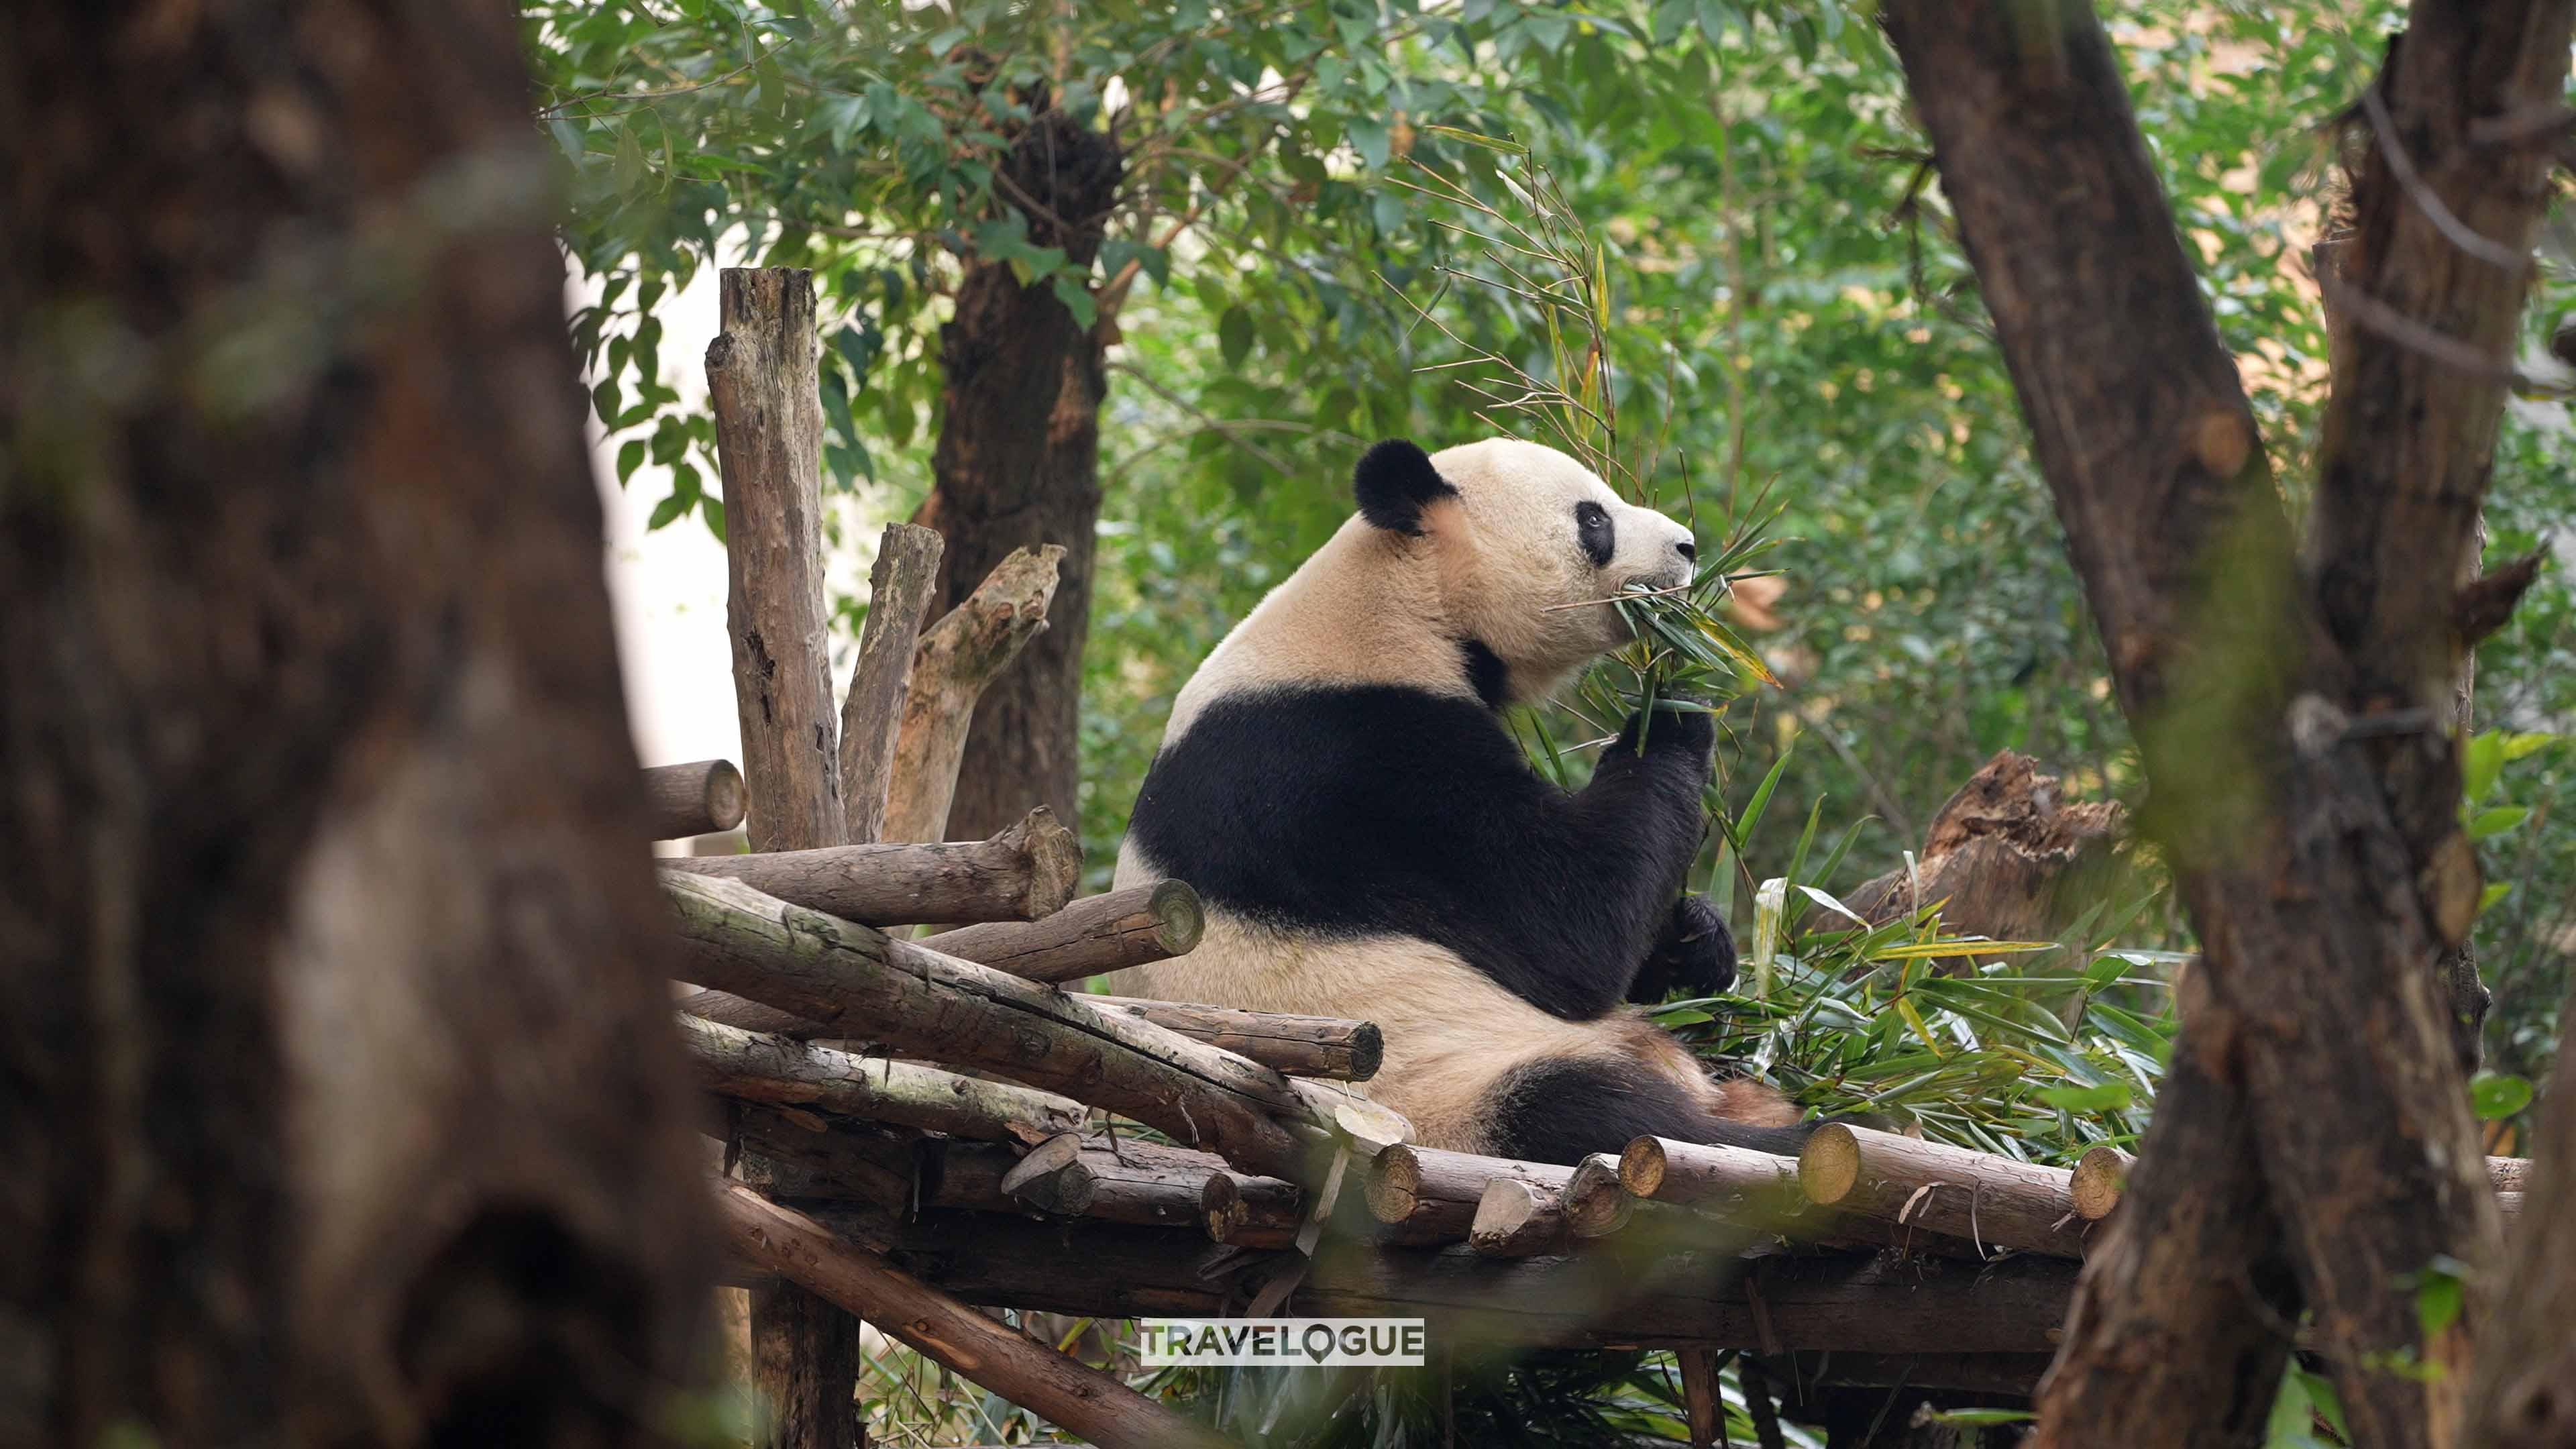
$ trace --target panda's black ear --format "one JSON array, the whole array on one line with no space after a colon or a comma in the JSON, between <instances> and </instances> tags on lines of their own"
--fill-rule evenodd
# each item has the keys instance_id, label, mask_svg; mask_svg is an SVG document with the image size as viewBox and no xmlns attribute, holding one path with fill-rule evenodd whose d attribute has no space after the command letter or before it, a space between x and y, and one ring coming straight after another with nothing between
<instances>
[{"instance_id":1,"label":"panda's black ear","mask_svg":"<svg viewBox=\"0 0 2576 1449\"><path fill-rule=\"evenodd\" d=\"M1422 511L1442 497L1456 496L1456 489L1440 475L1423 449L1404 439L1390 439L1374 445L1357 465L1353 479L1360 513L1375 527L1408 535L1420 535Z\"/></svg>"}]
</instances>

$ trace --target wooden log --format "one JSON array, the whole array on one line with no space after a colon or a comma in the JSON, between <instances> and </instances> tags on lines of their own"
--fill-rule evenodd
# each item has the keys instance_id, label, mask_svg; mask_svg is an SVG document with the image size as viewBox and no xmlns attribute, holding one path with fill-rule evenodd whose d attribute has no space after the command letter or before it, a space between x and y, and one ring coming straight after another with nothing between
<instances>
[{"instance_id":1,"label":"wooden log","mask_svg":"<svg viewBox=\"0 0 2576 1449\"><path fill-rule=\"evenodd\" d=\"M1457 1241L1468 1236L1489 1181L1506 1176L1552 1192L1561 1191L1573 1175L1573 1168L1550 1164L1535 1164L1401 1144L1386 1148L1371 1162L1364 1192L1369 1212L1380 1223L1403 1229L1406 1235L1421 1241Z\"/></svg>"},{"instance_id":2,"label":"wooden log","mask_svg":"<svg viewBox=\"0 0 2576 1449\"><path fill-rule=\"evenodd\" d=\"M817 849L663 860L663 869L739 880L764 893L848 920L878 926L959 922L1024 921L1053 914L1070 899L1079 879L1083 854L1074 836L1042 805L1001 833L981 842L843 845Z\"/></svg>"},{"instance_id":3,"label":"wooden log","mask_svg":"<svg viewBox=\"0 0 2576 1449\"><path fill-rule=\"evenodd\" d=\"M1291 1076L1351 1082L1364 1082L1375 1075L1384 1057L1381 1028L1370 1022L1108 996L1087 996L1088 1003L1108 1012L1123 1012L1246 1057Z\"/></svg>"},{"instance_id":4,"label":"wooden log","mask_svg":"<svg viewBox=\"0 0 2576 1449\"><path fill-rule=\"evenodd\" d=\"M1208 1238L1217 1243L1255 1249L1282 1250L1292 1247L1304 1222L1304 1196L1292 1182L1228 1172L1213 1174L1202 1184L1200 1202L1202 1223Z\"/></svg>"},{"instance_id":5,"label":"wooden log","mask_svg":"<svg viewBox=\"0 0 2576 1449\"><path fill-rule=\"evenodd\" d=\"M2072 1171L2069 1194L2078 1214L2090 1221L2105 1218L2116 1208L2125 1189L2126 1176L2135 1160L2130 1153L2106 1146L2098 1146L2087 1151ZM2486 1160L2488 1175L2499 1194L2519 1194L2530 1166L2527 1159L2489 1156Z\"/></svg>"},{"instance_id":6,"label":"wooden log","mask_svg":"<svg viewBox=\"0 0 2576 1449\"><path fill-rule=\"evenodd\" d=\"M1084 1366L894 1267L882 1258L844 1243L810 1218L769 1201L740 1183L721 1183L716 1195L728 1250L737 1258L775 1273L869 1322L923 1355L1071 1433L1111 1446L1226 1446L1228 1441L1171 1408L1138 1393L1113 1376Z\"/></svg>"},{"instance_id":7,"label":"wooden log","mask_svg":"<svg viewBox=\"0 0 2576 1449\"><path fill-rule=\"evenodd\" d=\"M645 768L641 773L650 819L651 840L679 839L728 831L743 822L746 794L742 775L730 760L717 759Z\"/></svg>"},{"instance_id":8,"label":"wooden log","mask_svg":"<svg viewBox=\"0 0 2576 1449\"><path fill-rule=\"evenodd\" d=\"M1322 1144L1330 1111L1295 1082L1263 1067L1129 1016L1100 1013L1073 996L764 895L734 880L673 873L662 877L696 981L814 1020L828 1031L882 1041L900 1051L995 1073L1130 1116L1179 1141L1214 1150L1243 1170L1297 1179L1310 1172L1309 1146Z\"/></svg>"},{"instance_id":9,"label":"wooden log","mask_svg":"<svg viewBox=\"0 0 2576 1449\"><path fill-rule=\"evenodd\" d=\"M985 688L1046 625L1046 614L1056 589L1063 546L1050 544L1016 550L993 569L972 595L921 634L901 716L885 820L886 836L902 840L943 839L973 711Z\"/></svg>"},{"instance_id":10,"label":"wooden log","mask_svg":"<svg viewBox=\"0 0 2576 1449\"><path fill-rule=\"evenodd\" d=\"M1090 995L1080 999L1095 1009L1116 1012L1235 1053L1285 1075L1322 1080L1357 1080L1359 1071L1374 1072L1382 1038L1372 1023ZM701 990L679 1001L683 1013L746 1030L802 1039L832 1036L834 1031L817 1022L723 991Z\"/></svg>"},{"instance_id":11,"label":"wooden log","mask_svg":"<svg viewBox=\"0 0 2576 1449\"><path fill-rule=\"evenodd\" d=\"M2075 1219L2068 1172L1838 1123L1826 1123L1812 1132L1800 1157L1799 1180L1811 1202L1897 1224L1918 1224L1990 1247L2000 1246L2078 1259L2083 1255L2083 1235L2064 1225Z\"/></svg>"},{"instance_id":12,"label":"wooden log","mask_svg":"<svg viewBox=\"0 0 2576 1449\"><path fill-rule=\"evenodd\" d=\"M1062 982L1167 959L1193 950L1203 932L1204 912L1196 892L1183 882L1168 880L1074 901L1041 920L1023 924L987 924L942 933L933 939L938 951L1032 980Z\"/></svg>"},{"instance_id":13,"label":"wooden log","mask_svg":"<svg viewBox=\"0 0 2576 1449\"><path fill-rule=\"evenodd\" d=\"M726 506L729 628L749 807L749 839L754 851L804 850L846 843L846 824L835 744L835 717L826 644L828 627L819 520L819 404L812 281L807 270L726 268L720 276L720 332L707 349L706 364Z\"/></svg>"},{"instance_id":14,"label":"wooden log","mask_svg":"<svg viewBox=\"0 0 2576 1449\"><path fill-rule=\"evenodd\" d=\"M710 1090L746 1101L809 1107L847 1116L973 1139L1024 1143L1078 1130L1088 1114L1079 1102L1012 1084L981 1081L915 1063L865 1057L786 1037L739 1029L684 1014L678 1018L684 1040Z\"/></svg>"},{"instance_id":15,"label":"wooden log","mask_svg":"<svg viewBox=\"0 0 2576 1449\"><path fill-rule=\"evenodd\" d=\"M1620 1182L1620 1159L1607 1154L1591 1154L1575 1167L1560 1194L1563 1215L1570 1233L1579 1238L1604 1237L1626 1226L1634 1216L1637 1199Z\"/></svg>"},{"instance_id":16,"label":"wooden log","mask_svg":"<svg viewBox=\"0 0 2576 1449\"><path fill-rule=\"evenodd\" d=\"M1558 1191L1510 1177L1490 1178L1476 1208L1468 1234L1469 1245L1483 1257L1523 1258L1569 1252L1575 1241Z\"/></svg>"},{"instance_id":17,"label":"wooden log","mask_svg":"<svg viewBox=\"0 0 2576 1449\"><path fill-rule=\"evenodd\" d=\"M2107 1217L2118 1204L2134 1155L2121 1149L2104 1145L2088 1149L2072 1170L2069 1185L2070 1198L2075 1211L2087 1221L2098 1221Z\"/></svg>"},{"instance_id":18,"label":"wooden log","mask_svg":"<svg viewBox=\"0 0 2576 1449\"><path fill-rule=\"evenodd\" d=\"M1725 1212L1729 1209L1748 1214L1789 1211L1798 1200L1797 1159L1734 1147L1647 1136L1634 1139L1619 1156L1618 1181L1637 1197Z\"/></svg>"},{"instance_id":19,"label":"wooden log","mask_svg":"<svg viewBox=\"0 0 2576 1449\"><path fill-rule=\"evenodd\" d=\"M863 1203L883 1215L899 1215L912 1210L916 1172L914 1143L922 1139L869 1124L829 1121L797 1108L740 1102L730 1116L731 1136L742 1148L746 1179L778 1196L845 1199Z\"/></svg>"},{"instance_id":20,"label":"wooden log","mask_svg":"<svg viewBox=\"0 0 2576 1449\"><path fill-rule=\"evenodd\" d=\"M1364 1243L1330 1245L1282 1309L1299 1315L1427 1317L1444 1342L1578 1347L1703 1345L1772 1351L1829 1350L1859 1354L2047 1354L2061 1325L2078 1265L2041 1255L2019 1255L1989 1264L1890 1260L1877 1256L1742 1258L1730 1251L1688 1248L1633 1257L1613 1251L1512 1260L1485 1259L1464 1245L1432 1252L1386 1252ZM1043 1234L993 1214L941 1214L906 1226L888 1247L893 1260L968 1301L991 1306L1116 1317L1221 1315L1236 1284L1209 1276L1191 1238L1162 1230L1076 1222ZM1251 1254L1239 1265L1248 1280L1267 1275L1282 1255Z\"/></svg>"},{"instance_id":21,"label":"wooden log","mask_svg":"<svg viewBox=\"0 0 2576 1449\"><path fill-rule=\"evenodd\" d=\"M897 743L920 631L933 598L944 540L934 529L894 522L885 527L870 575L870 592L857 663L840 713L839 766L844 791L847 838L856 844L882 841L894 775Z\"/></svg>"}]
</instances>

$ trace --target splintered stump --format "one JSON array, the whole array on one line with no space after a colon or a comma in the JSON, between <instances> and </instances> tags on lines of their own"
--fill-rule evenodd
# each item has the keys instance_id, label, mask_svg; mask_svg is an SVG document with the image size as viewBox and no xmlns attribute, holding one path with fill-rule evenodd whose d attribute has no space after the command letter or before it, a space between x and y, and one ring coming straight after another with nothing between
<instances>
[{"instance_id":1,"label":"splintered stump","mask_svg":"<svg viewBox=\"0 0 2576 1449\"><path fill-rule=\"evenodd\" d=\"M1943 922L1952 932L1998 940L2051 940L2115 888L2124 867L2118 850L2124 816L2117 803L2067 801L2060 779L2039 773L2033 757L2001 750L1939 809L1913 867L1894 869L1842 895L1850 909L1873 924L1898 919L1925 905L1940 903Z\"/></svg>"},{"instance_id":2,"label":"splintered stump","mask_svg":"<svg viewBox=\"0 0 2576 1449\"><path fill-rule=\"evenodd\" d=\"M2071 1173L1838 1123L1817 1127L1800 1155L1799 1182L1812 1202L1887 1223L1922 1226L1988 1247L2000 1246L2070 1258L2083 1257L2084 1241L2070 1193Z\"/></svg>"},{"instance_id":3,"label":"splintered stump","mask_svg":"<svg viewBox=\"0 0 2576 1449\"><path fill-rule=\"evenodd\" d=\"M731 830L744 820L746 795L743 777L731 761L719 759L646 768L640 773L649 811L651 839L681 839Z\"/></svg>"},{"instance_id":4,"label":"splintered stump","mask_svg":"<svg viewBox=\"0 0 2576 1449\"><path fill-rule=\"evenodd\" d=\"M930 940L941 953L985 964L1032 981L1064 982L1184 955L1194 948L1203 933L1204 911L1196 892L1182 881L1168 880L1073 901L1041 920L1020 924L987 924L941 933Z\"/></svg>"},{"instance_id":5,"label":"splintered stump","mask_svg":"<svg viewBox=\"0 0 2576 1449\"><path fill-rule=\"evenodd\" d=\"M1072 833L1045 807L1040 807L991 839L977 842L843 845L817 849L688 858L659 862L664 869L740 880L761 892L848 920L878 926L963 922L1022 922L1051 915L1067 904L1079 879L1083 854Z\"/></svg>"}]
</instances>

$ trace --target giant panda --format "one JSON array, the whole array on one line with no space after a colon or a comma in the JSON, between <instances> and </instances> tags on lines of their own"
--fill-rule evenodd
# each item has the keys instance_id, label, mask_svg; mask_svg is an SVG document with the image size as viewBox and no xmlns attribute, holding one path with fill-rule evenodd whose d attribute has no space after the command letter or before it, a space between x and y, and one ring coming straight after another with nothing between
<instances>
[{"instance_id":1,"label":"giant panda","mask_svg":"<svg viewBox=\"0 0 2576 1449\"><path fill-rule=\"evenodd\" d=\"M1605 747L1585 788L1568 794L1538 776L1499 717L1506 705L1546 696L1628 635L1608 597L1632 586L1674 587L1693 576L1693 536L1663 514L1627 503L1573 457L1527 441L1497 437L1430 454L1402 439L1370 448L1353 472L1358 513L1229 633L1180 691L1131 817L1115 877L1120 888L1176 877L1196 887L1208 911L1201 943L1185 957L1120 973L1112 989L1156 998L1372 1020L1384 1030L1385 1056L1367 1093L1406 1115L1424 1146L1566 1164L1648 1134L1793 1153L1804 1134L1779 1094L1748 1080L1715 1081L1685 1047L1625 1003L1674 983L1713 993L1732 983L1736 952L1721 916L1681 886L1703 841L1714 728L1707 713L1659 710Z\"/></svg>"}]
</instances>

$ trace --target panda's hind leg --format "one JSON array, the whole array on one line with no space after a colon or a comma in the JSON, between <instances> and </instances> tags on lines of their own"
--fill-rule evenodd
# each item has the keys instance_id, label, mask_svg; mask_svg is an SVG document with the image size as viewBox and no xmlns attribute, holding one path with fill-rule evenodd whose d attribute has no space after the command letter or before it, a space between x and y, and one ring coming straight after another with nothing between
<instances>
[{"instance_id":1,"label":"panda's hind leg","mask_svg":"<svg viewBox=\"0 0 2576 1449\"><path fill-rule=\"evenodd\" d=\"M1488 1131L1489 1151L1499 1156L1572 1166L1591 1153L1620 1153L1635 1137L1652 1135L1795 1156L1815 1124L1760 1126L1718 1117L1683 1087L1641 1062L1611 1058L1559 1058L1533 1062L1515 1069L1495 1083Z\"/></svg>"}]
</instances>

